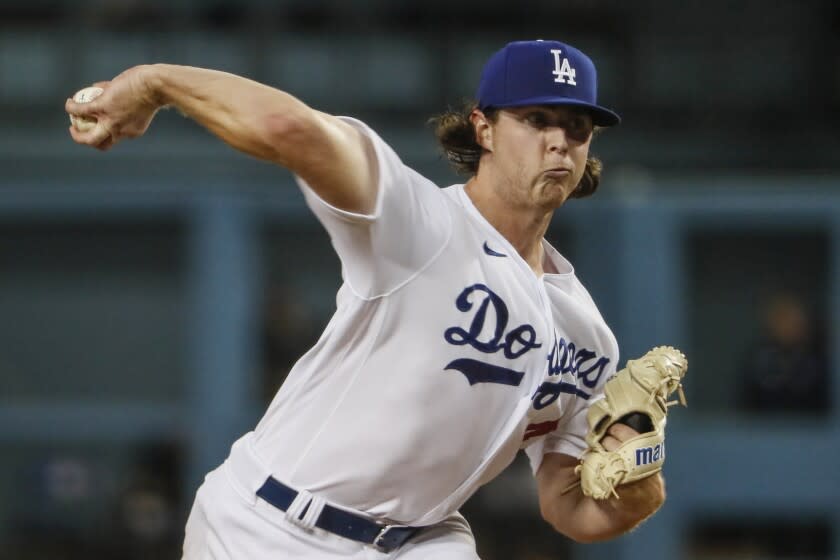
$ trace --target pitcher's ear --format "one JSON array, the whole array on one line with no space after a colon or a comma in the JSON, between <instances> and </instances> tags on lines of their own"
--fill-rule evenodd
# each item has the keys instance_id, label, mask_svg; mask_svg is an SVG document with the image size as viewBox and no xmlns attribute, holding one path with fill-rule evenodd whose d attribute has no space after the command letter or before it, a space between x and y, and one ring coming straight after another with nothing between
<instances>
[{"instance_id":1,"label":"pitcher's ear","mask_svg":"<svg viewBox=\"0 0 840 560\"><path fill-rule=\"evenodd\" d=\"M475 131L475 141L485 150L492 151L493 143L493 129L491 124L484 113L479 108L474 108L469 117Z\"/></svg>"}]
</instances>

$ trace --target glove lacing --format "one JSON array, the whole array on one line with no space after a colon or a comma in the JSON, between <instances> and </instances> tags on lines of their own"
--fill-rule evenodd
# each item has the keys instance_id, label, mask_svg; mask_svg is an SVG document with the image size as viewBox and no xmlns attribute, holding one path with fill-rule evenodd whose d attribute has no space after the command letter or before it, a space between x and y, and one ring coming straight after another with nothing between
<instances>
[{"instance_id":1,"label":"glove lacing","mask_svg":"<svg viewBox=\"0 0 840 560\"><path fill-rule=\"evenodd\" d=\"M618 462L620 466L613 471L618 474L617 481L619 485L626 474L629 472L626 464L619 455L614 452L605 452L602 453L611 455L610 459L613 463ZM620 498L615 488L616 485L604 474L607 464L599 464L597 472L597 476L604 486L609 487L611 494L616 498ZM560 492L564 494L581 485L581 480L577 479ZM583 462L575 467L574 473L579 476L583 467Z\"/></svg>"},{"instance_id":2,"label":"glove lacing","mask_svg":"<svg viewBox=\"0 0 840 560\"><path fill-rule=\"evenodd\" d=\"M676 405L681 405L687 408L687 402L681 381L681 377L678 374L670 372L670 368L666 368L664 373L660 367L655 368L662 374L662 378L649 396L649 403L658 400L664 409ZM676 400L668 401L667 399L675 390L678 396Z\"/></svg>"},{"instance_id":3,"label":"glove lacing","mask_svg":"<svg viewBox=\"0 0 840 560\"><path fill-rule=\"evenodd\" d=\"M658 382L658 387L649 394L649 404L655 400L659 401L663 408L666 408L677 405L681 405L687 407L687 402L681 382L678 376L671 375L662 379ZM675 390L677 393L677 399L669 401L667 399ZM672 387L675 382L677 387Z\"/></svg>"},{"instance_id":4,"label":"glove lacing","mask_svg":"<svg viewBox=\"0 0 840 560\"><path fill-rule=\"evenodd\" d=\"M613 463L618 462L621 466L613 471L618 475L615 482L607 477L604 472L607 465L603 464L599 465L598 471L597 475L603 485L608 487L611 494L616 498L620 498L616 490L616 481L619 485L628 471L625 462L617 455L613 454L612 459Z\"/></svg>"}]
</instances>

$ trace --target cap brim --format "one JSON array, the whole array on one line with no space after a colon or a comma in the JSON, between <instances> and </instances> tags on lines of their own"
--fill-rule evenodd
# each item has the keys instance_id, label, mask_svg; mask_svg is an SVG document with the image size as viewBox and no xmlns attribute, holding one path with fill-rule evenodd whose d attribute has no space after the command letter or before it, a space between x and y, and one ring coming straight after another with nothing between
<instances>
[{"instance_id":1,"label":"cap brim","mask_svg":"<svg viewBox=\"0 0 840 560\"><path fill-rule=\"evenodd\" d=\"M620 115L606 108L577 99L560 97L538 97L528 99L520 100L510 103L492 103L482 108L491 107L501 108L518 107L533 105L560 105L582 107L588 109L592 116L593 124L597 126L606 127L618 125L621 121Z\"/></svg>"}]
</instances>

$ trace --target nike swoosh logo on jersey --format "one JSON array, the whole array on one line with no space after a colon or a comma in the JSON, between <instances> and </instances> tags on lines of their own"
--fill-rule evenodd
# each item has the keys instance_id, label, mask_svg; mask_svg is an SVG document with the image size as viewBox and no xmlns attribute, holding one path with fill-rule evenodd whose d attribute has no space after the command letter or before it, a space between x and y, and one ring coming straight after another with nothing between
<instances>
[{"instance_id":1,"label":"nike swoosh logo on jersey","mask_svg":"<svg viewBox=\"0 0 840 560\"><path fill-rule=\"evenodd\" d=\"M515 386L519 386L525 373L500 366L498 366L477 360L464 358L451 361L445 368L446 370L453 369L458 371L466 377L470 385L474 385L478 383L494 383Z\"/></svg>"},{"instance_id":2,"label":"nike swoosh logo on jersey","mask_svg":"<svg viewBox=\"0 0 840 560\"><path fill-rule=\"evenodd\" d=\"M502 257L507 257L507 255L499 252L495 251L489 247L486 241L485 240L483 247L484 252L489 255L491 256Z\"/></svg>"}]
</instances>

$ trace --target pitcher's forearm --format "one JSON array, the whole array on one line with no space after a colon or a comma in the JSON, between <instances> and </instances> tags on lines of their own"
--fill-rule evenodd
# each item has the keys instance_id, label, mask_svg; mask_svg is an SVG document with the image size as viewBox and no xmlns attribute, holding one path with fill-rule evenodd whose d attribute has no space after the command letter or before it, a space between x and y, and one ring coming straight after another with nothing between
<instances>
[{"instance_id":1,"label":"pitcher's forearm","mask_svg":"<svg viewBox=\"0 0 840 560\"><path fill-rule=\"evenodd\" d=\"M151 99L160 106L172 106L207 129L228 144L244 153L288 167L294 167L296 157L301 157L302 135L312 129L318 118L318 113L290 94L243 77L220 71L184 66L156 64L143 67Z\"/></svg>"},{"instance_id":2,"label":"pitcher's forearm","mask_svg":"<svg viewBox=\"0 0 840 560\"><path fill-rule=\"evenodd\" d=\"M559 532L579 542L588 543L610 539L631 530L658 510L665 498L664 480L659 473L638 481L620 486L617 490L620 497L600 500L585 496L579 484L575 484L579 479L574 471L576 459L562 454L547 454L537 474L541 512L543 517Z\"/></svg>"},{"instance_id":3,"label":"pitcher's forearm","mask_svg":"<svg viewBox=\"0 0 840 560\"><path fill-rule=\"evenodd\" d=\"M630 531L652 515L659 509L664 501L664 482L661 475L657 474L648 478L624 485L618 488L620 498L610 498L606 500L596 500L582 495L579 487L575 490L580 494L575 513L576 518L580 521L580 531L584 541L589 542L608 540Z\"/></svg>"}]
</instances>

